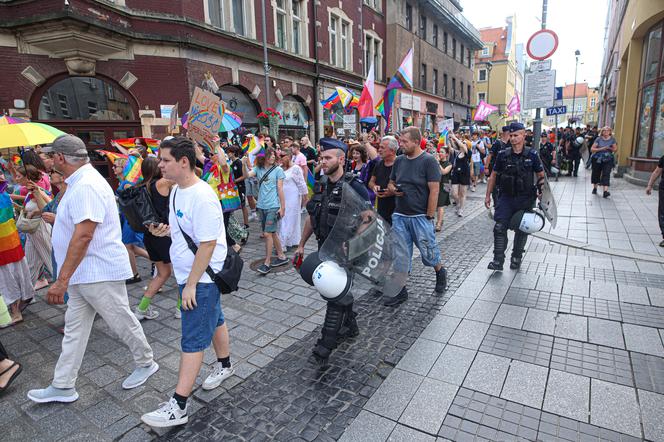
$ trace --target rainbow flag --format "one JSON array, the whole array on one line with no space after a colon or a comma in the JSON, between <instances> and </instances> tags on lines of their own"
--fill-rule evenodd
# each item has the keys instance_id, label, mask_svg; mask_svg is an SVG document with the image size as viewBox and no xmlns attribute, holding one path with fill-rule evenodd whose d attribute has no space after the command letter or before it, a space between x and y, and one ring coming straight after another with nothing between
<instances>
[{"instance_id":1,"label":"rainbow flag","mask_svg":"<svg viewBox=\"0 0 664 442\"><path fill-rule=\"evenodd\" d=\"M326 109L330 109L334 104L340 102L340 98L337 90L335 90L327 99L323 100L320 101L322 106Z\"/></svg>"},{"instance_id":2,"label":"rainbow flag","mask_svg":"<svg viewBox=\"0 0 664 442\"><path fill-rule=\"evenodd\" d=\"M13 164L16 166L21 166L22 164L22 160L20 155L18 154L14 154L11 159Z\"/></svg>"},{"instance_id":3,"label":"rainbow flag","mask_svg":"<svg viewBox=\"0 0 664 442\"><path fill-rule=\"evenodd\" d=\"M128 159L123 171L124 180L132 185L135 185L142 181L141 164L142 166L142 158L137 156L131 155Z\"/></svg>"},{"instance_id":4,"label":"rainbow flag","mask_svg":"<svg viewBox=\"0 0 664 442\"><path fill-rule=\"evenodd\" d=\"M11 198L6 192L0 193L0 265L5 265L19 261L24 258L25 254L21 244L19 235L15 225L13 208Z\"/></svg>"},{"instance_id":5,"label":"rainbow flag","mask_svg":"<svg viewBox=\"0 0 664 442\"><path fill-rule=\"evenodd\" d=\"M306 183L309 190L309 193L313 193L313 190L315 182L315 178L311 170L307 168L307 172Z\"/></svg>"},{"instance_id":6,"label":"rainbow flag","mask_svg":"<svg viewBox=\"0 0 664 442\"><path fill-rule=\"evenodd\" d=\"M448 132L448 128L445 128L441 133L438 142L438 148L445 147L447 143Z\"/></svg>"},{"instance_id":7,"label":"rainbow flag","mask_svg":"<svg viewBox=\"0 0 664 442\"><path fill-rule=\"evenodd\" d=\"M139 137L120 139L112 140L127 149L134 148L136 147L135 140L139 139L143 145L145 145L148 150L153 151L158 150L159 144L159 140L150 138Z\"/></svg>"},{"instance_id":8,"label":"rainbow flag","mask_svg":"<svg viewBox=\"0 0 664 442\"><path fill-rule=\"evenodd\" d=\"M395 74L388 83L386 90L399 89L409 89L413 87L413 58L414 48L411 48L402 61L400 66Z\"/></svg>"},{"instance_id":9,"label":"rainbow flag","mask_svg":"<svg viewBox=\"0 0 664 442\"><path fill-rule=\"evenodd\" d=\"M103 150L97 150L97 153L104 156L110 161L114 163L116 159L126 159L127 155L121 153Z\"/></svg>"}]
</instances>

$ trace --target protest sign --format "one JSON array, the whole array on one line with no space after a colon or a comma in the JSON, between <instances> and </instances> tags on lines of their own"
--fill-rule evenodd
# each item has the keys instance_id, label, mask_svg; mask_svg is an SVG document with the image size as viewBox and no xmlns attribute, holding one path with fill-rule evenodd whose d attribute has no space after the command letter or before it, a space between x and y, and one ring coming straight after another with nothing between
<instances>
[{"instance_id":1,"label":"protest sign","mask_svg":"<svg viewBox=\"0 0 664 442\"><path fill-rule=\"evenodd\" d=\"M188 126L187 131L189 137L200 144L204 148L212 151L213 147L212 139L217 136L221 125L223 116L225 112L225 106L223 102L220 98L213 94L196 87L193 94L188 114Z\"/></svg>"},{"instance_id":2,"label":"protest sign","mask_svg":"<svg viewBox=\"0 0 664 442\"><path fill-rule=\"evenodd\" d=\"M438 132L440 133L444 131L447 128L450 133L454 130L454 122L453 118L448 118L450 119L439 120L438 123Z\"/></svg>"},{"instance_id":3,"label":"protest sign","mask_svg":"<svg viewBox=\"0 0 664 442\"><path fill-rule=\"evenodd\" d=\"M172 108L170 112L169 119L168 131L171 135L172 134L174 133L177 127L178 115L178 107L179 103L176 103Z\"/></svg>"}]
</instances>

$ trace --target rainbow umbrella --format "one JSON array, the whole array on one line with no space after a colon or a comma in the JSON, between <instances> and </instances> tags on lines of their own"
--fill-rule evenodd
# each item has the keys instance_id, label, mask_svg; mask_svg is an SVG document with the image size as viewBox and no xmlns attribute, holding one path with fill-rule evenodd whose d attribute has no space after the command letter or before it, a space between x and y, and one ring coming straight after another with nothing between
<instances>
[{"instance_id":1,"label":"rainbow umbrella","mask_svg":"<svg viewBox=\"0 0 664 442\"><path fill-rule=\"evenodd\" d=\"M0 125L26 123L30 121L14 117L7 116L4 116L0 117Z\"/></svg>"},{"instance_id":2,"label":"rainbow umbrella","mask_svg":"<svg viewBox=\"0 0 664 442\"><path fill-rule=\"evenodd\" d=\"M221 125L219 131L220 132L229 132L241 126L242 122L241 118L236 114L232 111L226 110L222 119Z\"/></svg>"},{"instance_id":3,"label":"rainbow umbrella","mask_svg":"<svg viewBox=\"0 0 664 442\"><path fill-rule=\"evenodd\" d=\"M0 148L9 148L23 146L32 146L42 144L50 144L58 137L65 134L65 133L51 126L41 123L28 122L12 123L12 117L8 117L5 123L0 125Z\"/></svg>"}]
</instances>

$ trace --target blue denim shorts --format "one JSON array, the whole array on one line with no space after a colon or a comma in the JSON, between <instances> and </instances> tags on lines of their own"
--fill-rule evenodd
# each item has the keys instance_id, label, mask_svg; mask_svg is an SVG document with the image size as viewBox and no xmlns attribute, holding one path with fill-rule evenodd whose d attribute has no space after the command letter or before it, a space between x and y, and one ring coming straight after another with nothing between
<instances>
[{"instance_id":1,"label":"blue denim shorts","mask_svg":"<svg viewBox=\"0 0 664 442\"><path fill-rule=\"evenodd\" d=\"M261 228L263 232L268 233L275 233L278 231L279 221L278 213L279 209L257 209L258 216L261 223Z\"/></svg>"},{"instance_id":2,"label":"blue denim shorts","mask_svg":"<svg viewBox=\"0 0 664 442\"><path fill-rule=\"evenodd\" d=\"M192 310L187 310L181 309L181 323L182 327L181 348L183 353L193 353L203 351L210 346L216 328L224 324L224 317L221 305L221 297L218 287L213 283L198 283L196 287L196 300L197 306ZM184 284L179 284L179 295L181 300Z\"/></svg>"},{"instance_id":3,"label":"blue denim shorts","mask_svg":"<svg viewBox=\"0 0 664 442\"><path fill-rule=\"evenodd\" d=\"M441 263L441 254L436 241L433 221L426 219L425 215L411 216L406 216L396 213L392 215L392 230L403 239L407 247L409 263L397 263L399 269L404 270L407 264L409 273L412 269L412 260L413 246L417 246L420 251L422 263L426 266L433 267Z\"/></svg>"}]
</instances>

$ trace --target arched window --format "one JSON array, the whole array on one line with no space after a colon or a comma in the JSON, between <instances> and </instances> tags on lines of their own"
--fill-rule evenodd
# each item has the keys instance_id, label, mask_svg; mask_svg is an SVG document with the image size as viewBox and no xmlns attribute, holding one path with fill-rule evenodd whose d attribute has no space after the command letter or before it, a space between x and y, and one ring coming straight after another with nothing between
<instances>
[{"instance_id":1,"label":"arched window","mask_svg":"<svg viewBox=\"0 0 664 442\"><path fill-rule=\"evenodd\" d=\"M48 88L41 98L38 113L38 120L83 120L106 121L136 120L130 99L120 87L98 78L88 77L69 77L59 81Z\"/></svg>"},{"instance_id":2,"label":"arched window","mask_svg":"<svg viewBox=\"0 0 664 442\"><path fill-rule=\"evenodd\" d=\"M259 107L255 101L244 88L232 85L223 85L218 91L221 95L222 100L226 103L226 108L235 113L242 119L243 126L248 128L257 129L258 127L258 121L257 116L259 112Z\"/></svg>"}]
</instances>

